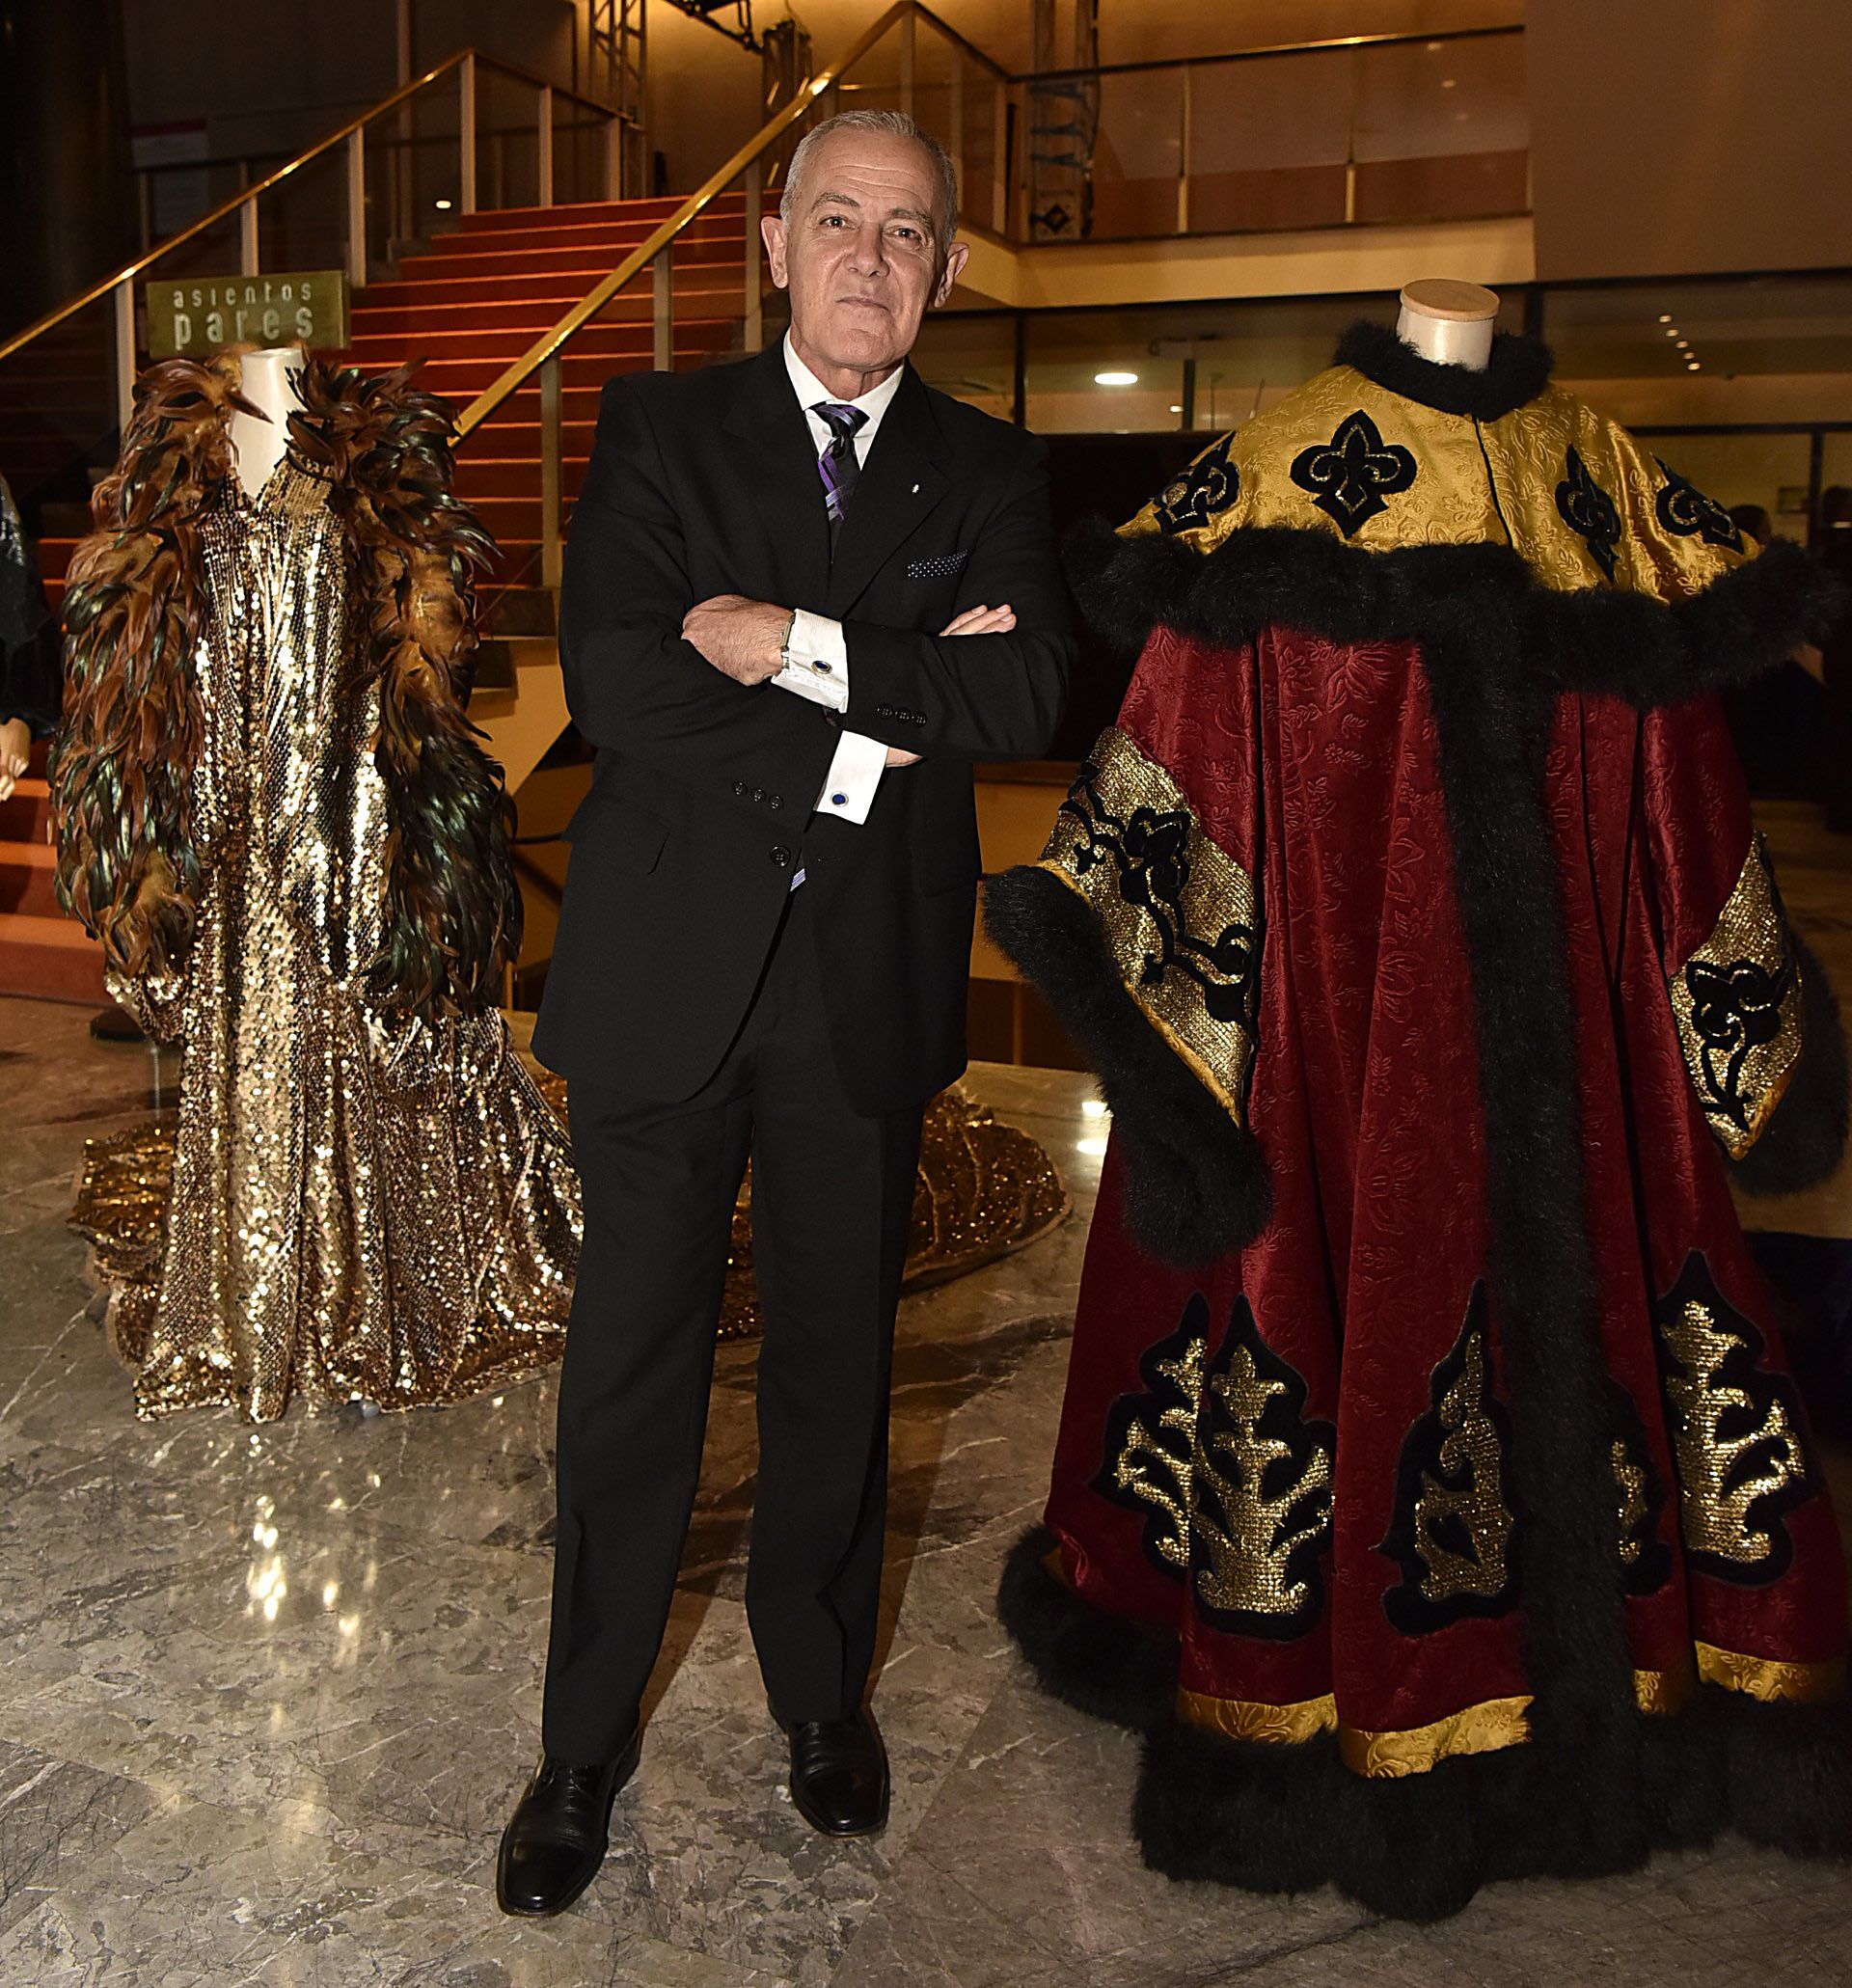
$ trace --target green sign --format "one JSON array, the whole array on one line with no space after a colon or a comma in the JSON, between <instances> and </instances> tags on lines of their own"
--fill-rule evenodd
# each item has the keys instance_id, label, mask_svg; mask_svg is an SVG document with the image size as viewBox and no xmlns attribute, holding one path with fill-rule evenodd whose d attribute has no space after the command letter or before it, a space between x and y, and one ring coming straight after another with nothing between
<instances>
[{"instance_id":1,"label":"green sign","mask_svg":"<svg viewBox=\"0 0 1852 1988\"><path fill-rule=\"evenodd\" d=\"M339 349L348 342L348 278L343 270L148 282L145 287L150 356L202 358L229 346L249 344L266 348L293 344Z\"/></svg>"}]
</instances>

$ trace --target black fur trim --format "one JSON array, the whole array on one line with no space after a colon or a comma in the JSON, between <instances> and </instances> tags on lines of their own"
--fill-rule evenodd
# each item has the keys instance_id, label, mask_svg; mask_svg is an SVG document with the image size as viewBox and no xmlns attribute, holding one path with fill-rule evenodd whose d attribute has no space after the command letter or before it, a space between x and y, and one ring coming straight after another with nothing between
<instances>
[{"instance_id":1,"label":"black fur trim","mask_svg":"<svg viewBox=\"0 0 1852 1988\"><path fill-rule=\"evenodd\" d=\"M1430 1921L1459 1912L1484 1881L1535 1876L1590 1877L1637 1868L1653 1850L1702 1846L1730 1827L1754 1841L1801 1855L1852 1856L1852 1724L1843 1705L1767 1704L1705 1686L1695 1705L1675 1717L1632 1712L1627 1741L1642 1769L1627 1790L1607 1789L1592 1777L1591 1801L1566 1813L1546 1800L1540 1750L1534 1744L1444 1760L1423 1775L1365 1779L1345 1768L1332 1734L1299 1746L1239 1741L1169 1718L1149 1732L1133 1810L1134 1832L1149 1866L1175 1878L1208 1879L1257 1892L1306 1891L1329 1882L1374 1912L1397 1919ZM1597 1833L1577 1827L1580 1817L1605 1803L1617 1809Z\"/></svg>"},{"instance_id":2,"label":"black fur trim","mask_svg":"<svg viewBox=\"0 0 1852 1988\"><path fill-rule=\"evenodd\" d=\"M1495 421L1535 399L1549 384L1555 362L1550 347L1539 339L1524 334L1495 333L1486 368L1480 369L1430 360L1403 340L1394 328L1373 320L1356 319L1340 338L1332 363L1350 367L1386 390L1447 414Z\"/></svg>"},{"instance_id":3,"label":"black fur trim","mask_svg":"<svg viewBox=\"0 0 1852 1988\"><path fill-rule=\"evenodd\" d=\"M1802 939L1791 935L1803 981L1803 1047L1785 1093L1757 1141L1729 1170L1736 1183L1752 1194L1778 1194L1811 1187L1833 1175L1844 1157L1848 1134L1848 1074L1846 1045L1838 1001L1823 967Z\"/></svg>"},{"instance_id":4,"label":"black fur trim","mask_svg":"<svg viewBox=\"0 0 1852 1988\"><path fill-rule=\"evenodd\" d=\"M1139 1730L1148 1729L1172 1714L1178 1672L1177 1640L1165 1631L1093 1608L1049 1570L1045 1561L1058 1543L1046 1524L1028 1528L1010 1549L996 1595L999 1620L1036 1674L1038 1683L1046 1692L1086 1714Z\"/></svg>"},{"instance_id":5,"label":"black fur trim","mask_svg":"<svg viewBox=\"0 0 1852 1988\"><path fill-rule=\"evenodd\" d=\"M989 881L985 894L985 929L1048 999L1088 1067L1098 1074L1126 1162L1125 1223L1130 1236L1153 1258L1185 1268L1201 1267L1252 1241L1266 1226L1272 1207L1266 1166L1258 1144L1168 1047L1127 992L1094 913L1076 893L1038 866L1023 864Z\"/></svg>"},{"instance_id":6,"label":"black fur trim","mask_svg":"<svg viewBox=\"0 0 1852 1988\"><path fill-rule=\"evenodd\" d=\"M1747 682L1785 660L1798 645L1822 639L1845 609L1846 591L1797 544L1782 539L1689 599L1670 605L1637 593L1600 588L1566 591L1541 586L1516 551L1498 545L1407 546L1377 553L1351 546L1321 531L1276 526L1239 529L1206 558L1177 539L1151 533L1122 538L1098 520L1076 530L1066 548L1067 574L1078 604L1102 639L1118 651L1136 650L1157 622L1216 643L1239 647L1269 626L1291 627L1339 641L1405 640L1477 645L1486 678L1515 667L1544 690L1613 694L1645 709Z\"/></svg>"}]
</instances>

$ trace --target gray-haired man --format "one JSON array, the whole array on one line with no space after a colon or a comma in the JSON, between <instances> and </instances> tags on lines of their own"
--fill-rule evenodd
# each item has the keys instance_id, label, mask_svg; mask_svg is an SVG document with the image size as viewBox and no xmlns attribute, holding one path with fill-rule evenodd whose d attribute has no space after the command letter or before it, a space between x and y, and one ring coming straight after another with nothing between
<instances>
[{"instance_id":1,"label":"gray-haired man","mask_svg":"<svg viewBox=\"0 0 1852 1988\"><path fill-rule=\"evenodd\" d=\"M598 750L593 788L572 824L572 860L535 1049L570 1079L573 1142L585 1184L586 1242L559 1391L558 1541L541 1764L505 1833L497 1882L504 1910L554 1913L579 1895L605 1853L610 1805L640 1757L639 1707L664 1631L696 1481L733 1204L749 1152L763 1342L757 1377L760 1458L746 1605L773 1713L790 1737L792 1798L828 1834L867 1834L886 1820L887 1762L864 1697L875 1648L885 1511L889 1353L925 1102L965 1067L965 986L979 865L971 762L1046 751L1064 694L1072 640L1051 541L1043 449L1028 435L927 389L906 361L926 307L944 300L963 263L951 161L906 119L856 112L818 127L795 154L780 217L765 224L773 276L792 298L789 339L739 367L613 379L572 529L562 594L561 652L572 717Z\"/></svg>"}]
</instances>

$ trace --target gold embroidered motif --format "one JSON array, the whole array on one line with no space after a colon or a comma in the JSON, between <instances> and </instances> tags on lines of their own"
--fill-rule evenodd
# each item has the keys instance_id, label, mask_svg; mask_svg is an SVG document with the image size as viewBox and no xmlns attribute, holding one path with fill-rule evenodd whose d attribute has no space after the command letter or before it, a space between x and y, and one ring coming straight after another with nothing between
<instances>
[{"instance_id":1,"label":"gold embroidered motif","mask_svg":"<svg viewBox=\"0 0 1852 1988\"><path fill-rule=\"evenodd\" d=\"M1405 1634L1421 1634L1465 1615L1502 1614L1511 1600L1510 1542L1513 1520L1505 1485L1505 1442L1502 1418L1491 1392L1486 1339L1487 1305L1484 1284L1476 1282L1456 1346L1434 1370L1430 1385L1431 1407L1412 1426L1402 1452L1395 1520L1381 1549L1401 1564L1403 1580L1384 1597L1385 1614Z\"/></svg>"},{"instance_id":2,"label":"gold embroidered motif","mask_svg":"<svg viewBox=\"0 0 1852 1988\"><path fill-rule=\"evenodd\" d=\"M1617 1438L1611 1446L1611 1462L1620 1494L1620 1559L1629 1568L1638 1563L1643 1547L1637 1532L1649 1511L1645 1468L1633 1459L1625 1442Z\"/></svg>"},{"instance_id":3,"label":"gold embroidered motif","mask_svg":"<svg viewBox=\"0 0 1852 1988\"><path fill-rule=\"evenodd\" d=\"M1169 776L1118 728L1108 728L1082 768L1042 857L1042 866L1082 896L1101 922L1111 958L1130 993L1146 1016L1238 1121L1255 1044L1262 929L1254 881L1242 866L1203 833L1186 799Z\"/></svg>"},{"instance_id":4,"label":"gold embroidered motif","mask_svg":"<svg viewBox=\"0 0 1852 1988\"><path fill-rule=\"evenodd\" d=\"M1669 991L1690 1076L1711 1129L1731 1157L1740 1159L1756 1142L1785 1091L1801 1050L1803 1034L1801 972L1761 833L1755 833L1743 869L1711 935L1669 979Z\"/></svg>"},{"instance_id":5,"label":"gold embroidered motif","mask_svg":"<svg viewBox=\"0 0 1852 1988\"><path fill-rule=\"evenodd\" d=\"M1180 1355L1154 1361L1155 1376L1175 1390L1176 1402L1158 1411L1154 1433L1137 1415L1131 1416L1113 1466L1113 1479L1120 1488L1150 1506L1169 1521L1169 1527L1147 1525L1150 1547L1176 1569L1187 1569L1190 1556L1191 1492L1196 1430L1204 1386L1205 1340L1190 1336Z\"/></svg>"},{"instance_id":6,"label":"gold embroidered motif","mask_svg":"<svg viewBox=\"0 0 1852 1988\"><path fill-rule=\"evenodd\" d=\"M1196 1592L1203 1604L1216 1611L1271 1617L1296 1617L1317 1600L1311 1572L1302 1570L1302 1559L1321 1546L1330 1527L1331 1448L1303 1432L1286 1380L1262 1375L1252 1346L1236 1339L1225 1371L1210 1377L1212 1433L1195 1453L1193 1511L1196 1532L1207 1555L1196 1575ZM1267 1429L1276 1402L1287 1409L1301 1440L1283 1439ZM1214 1495L1212 1509L1202 1495L1205 1486Z\"/></svg>"},{"instance_id":7,"label":"gold embroidered motif","mask_svg":"<svg viewBox=\"0 0 1852 1988\"><path fill-rule=\"evenodd\" d=\"M1782 1515L1811 1494L1811 1476L1783 1382L1762 1365L1763 1340L1752 1321L1729 1305L1717 1287L1702 1252L1692 1251L1674 1289L1654 1308L1678 1480L1681 1528L1688 1555L1696 1565L1729 1579L1759 1586L1779 1578L1791 1562L1791 1544Z\"/></svg>"},{"instance_id":8,"label":"gold embroidered motif","mask_svg":"<svg viewBox=\"0 0 1852 1988\"><path fill-rule=\"evenodd\" d=\"M1202 554L1212 553L1233 531L1260 526L1322 531L1372 552L1417 544L1511 544L1542 586L1565 591L1610 586L1670 601L1690 596L1750 555L1742 543L1696 520L1685 483L1621 428L1556 386L1494 422L1446 414L1384 389L1347 366L1319 374L1212 446L1122 530L1128 537L1164 531ZM1565 511L1557 493L1565 483L1601 494ZM1602 529L1587 532L1592 504Z\"/></svg>"},{"instance_id":9,"label":"gold embroidered motif","mask_svg":"<svg viewBox=\"0 0 1852 1988\"><path fill-rule=\"evenodd\" d=\"M1430 1601L1465 1593L1492 1594L1506 1586L1506 1548L1513 1519L1500 1492L1501 1442L1486 1406L1487 1396L1484 1334L1476 1329L1468 1339L1461 1372L1442 1400L1439 1413L1449 1431L1440 1448L1441 1467L1457 1484L1423 1473L1423 1492L1415 1506L1416 1543L1428 1569L1420 1587ZM1471 1552L1456 1552L1445 1543L1445 1533L1462 1530L1471 1540Z\"/></svg>"},{"instance_id":10,"label":"gold embroidered motif","mask_svg":"<svg viewBox=\"0 0 1852 1988\"><path fill-rule=\"evenodd\" d=\"M1683 1665L1663 1671L1636 1670L1634 1674L1637 1705L1642 1712L1662 1715L1675 1713L1684 1708L1696 1694L1699 1680L1695 1665L1688 1661Z\"/></svg>"}]
</instances>

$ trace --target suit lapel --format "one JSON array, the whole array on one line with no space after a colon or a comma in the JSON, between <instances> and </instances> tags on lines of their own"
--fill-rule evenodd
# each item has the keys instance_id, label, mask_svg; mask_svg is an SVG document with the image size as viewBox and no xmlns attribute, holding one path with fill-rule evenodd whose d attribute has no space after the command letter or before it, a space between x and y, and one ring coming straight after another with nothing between
<instances>
[{"instance_id":1,"label":"suit lapel","mask_svg":"<svg viewBox=\"0 0 1852 1988\"><path fill-rule=\"evenodd\" d=\"M793 393L780 340L736 368L740 387L724 424L734 455L733 470L772 542L780 600L820 612L828 589L831 561L828 522L809 424Z\"/></svg>"},{"instance_id":2,"label":"suit lapel","mask_svg":"<svg viewBox=\"0 0 1852 1988\"><path fill-rule=\"evenodd\" d=\"M845 517L830 574L826 611L831 618L843 619L901 542L923 521L943 495L948 483L938 462L940 441L924 386L910 364L876 436Z\"/></svg>"}]
</instances>

